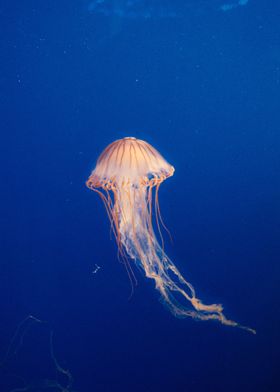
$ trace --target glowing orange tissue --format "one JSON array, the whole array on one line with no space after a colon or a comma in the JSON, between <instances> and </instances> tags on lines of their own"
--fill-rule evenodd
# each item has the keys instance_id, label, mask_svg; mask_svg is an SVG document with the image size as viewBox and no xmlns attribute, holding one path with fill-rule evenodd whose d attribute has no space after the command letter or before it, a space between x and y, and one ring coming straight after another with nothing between
<instances>
[{"instance_id":1,"label":"glowing orange tissue","mask_svg":"<svg viewBox=\"0 0 280 392\"><path fill-rule=\"evenodd\" d=\"M131 263L128 259L127 255L142 269L147 277L154 280L156 288L159 292L163 301L176 317L185 317L189 316L195 319L206 320L217 320L223 324L242 328L254 333L253 329L242 326L236 322L228 319L223 313L222 305L218 304L205 305L196 295L195 289L181 274L175 265L165 253L163 247L157 240L152 223L154 216L161 238L160 224L163 224L160 213L158 199L159 187L163 181L174 174L174 167L169 164L156 149L146 142L132 137L127 137L111 143L101 154L94 169L86 183L87 187L98 193L104 202L116 239L120 253L123 257L130 276L134 276L131 271Z\"/></svg>"}]
</instances>

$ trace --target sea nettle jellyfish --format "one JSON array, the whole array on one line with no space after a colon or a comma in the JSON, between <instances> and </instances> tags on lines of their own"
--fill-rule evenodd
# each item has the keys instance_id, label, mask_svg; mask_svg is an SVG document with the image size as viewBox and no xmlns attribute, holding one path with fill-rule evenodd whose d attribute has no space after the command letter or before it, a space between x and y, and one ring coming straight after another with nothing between
<instances>
[{"instance_id":1,"label":"sea nettle jellyfish","mask_svg":"<svg viewBox=\"0 0 280 392\"><path fill-rule=\"evenodd\" d=\"M160 228L162 221L159 208L158 195L159 188L162 182L174 174L174 167L167 162L156 149L146 142L132 137L126 137L111 144L103 151L98 160L95 168L86 183L87 187L99 194L105 205L118 246L120 254L125 262L129 273L131 274L131 266L127 255L143 270L147 278L154 280L156 288L159 292L163 301L176 317L190 317L201 320L217 320L223 324L242 328L254 333L253 329L239 325L238 323L225 317L222 306L218 304L205 305L197 296L194 287L183 277L175 265L165 253ZM157 239L152 224L153 220L157 223L161 239L161 244Z\"/></svg>"}]
</instances>

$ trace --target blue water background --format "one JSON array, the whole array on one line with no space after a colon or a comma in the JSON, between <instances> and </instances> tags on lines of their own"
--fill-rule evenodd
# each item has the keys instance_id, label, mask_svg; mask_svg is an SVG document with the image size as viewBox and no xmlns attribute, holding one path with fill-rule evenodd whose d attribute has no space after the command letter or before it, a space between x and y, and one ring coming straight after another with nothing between
<instances>
[{"instance_id":1,"label":"blue water background","mask_svg":"<svg viewBox=\"0 0 280 392\"><path fill-rule=\"evenodd\" d=\"M123 2L113 2L124 13L94 12L91 1L1 1L1 72L0 76L1 144L1 203L0 352L3 359L18 324L30 314L46 323L34 323L18 336L1 371L0 390L4 392L45 379L57 380L65 385L65 378L55 370L48 341L49 331L54 330L53 346L57 360L62 367L71 371L74 381L73 390L81 392L172 391L193 392L216 391L276 392L280 390L279 371L279 284L280 110L280 3L275 1L252 0L223 10L221 1L155 2L149 15L139 11L132 18ZM172 234L174 244L165 236L166 251L179 269L195 287L199 297L207 303L223 303L227 317L258 330L256 336L236 328L225 327L217 323L174 318L160 302L153 283L135 269L138 284L132 296L129 280L124 268L117 258L117 250L101 200L84 185L102 149L114 140L127 136L141 138L155 146L176 169L174 176L161 185L160 201L163 217ZM149 4L146 0L141 9L146 10Z\"/></svg>"}]
</instances>

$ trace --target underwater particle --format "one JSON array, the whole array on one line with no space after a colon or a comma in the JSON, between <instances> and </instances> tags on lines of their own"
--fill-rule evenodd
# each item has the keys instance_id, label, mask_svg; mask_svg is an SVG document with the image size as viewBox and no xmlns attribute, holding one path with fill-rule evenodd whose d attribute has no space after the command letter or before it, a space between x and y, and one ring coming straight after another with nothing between
<instances>
[{"instance_id":1,"label":"underwater particle","mask_svg":"<svg viewBox=\"0 0 280 392\"><path fill-rule=\"evenodd\" d=\"M119 251L130 274L132 270L127 255L142 269L147 277L153 280L162 300L176 317L190 317L200 320L216 320L226 325L239 327L255 333L253 329L242 326L236 322L228 319L223 313L223 307L219 304L205 305L196 295L194 287L184 278L171 260L165 253L163 247L159 243L156 237L152 222L152 215L154 214L161 238L160 223L165 227L160 214L158 194L160 185L168 178L174 174L174 167L169 164L156 149L146 142L132 137L126 137L110 144L101 154L94 169L86 183L87 187L98 193L104 203L117 243Z\"/></svg>"},{"instance_id":2,"label":"underwater particle","mask_svg":"<svg viewBox=\"0 0 280 392\"><path fill-rule=\"evenodd\" d=\"M92 274L96 274L101 268L98 264L95 264L95 268L93 269Z\"/></svg>"}]
</instances>

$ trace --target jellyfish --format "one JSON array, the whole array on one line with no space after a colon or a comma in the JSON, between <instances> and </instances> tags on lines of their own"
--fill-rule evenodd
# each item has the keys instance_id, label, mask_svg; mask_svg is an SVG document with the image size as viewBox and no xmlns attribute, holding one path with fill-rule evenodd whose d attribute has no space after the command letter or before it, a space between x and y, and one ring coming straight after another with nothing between
<instances>
[{"instance_id":1,"label":"jellyfish","mask_svg":"<svg viewBox=\"0 0 280 392\"><path fill-rule=\"evenodd\" d=\"M181 318L190 317L197 320L216 320L225 325L242 328L255 334L253 329L243 326L236 322L227 318L224 314L222 304L204 304L197 296L193 286L180 272L165 252L163 242L161 226L165 228L161 215L158 195L160 186L165 180L173 175L175 170L154 147L142 140L131 137L125 137L110 144L101 154L97 161L96 167L92 172L86 183L87 187L97 193L104 203L118 247L119 253L126 265L129 275L133 275L131 263L135 263L144 273L146 277L153 280L163 302L175 316ZM155 222L159 232L160 241L156 238L153 222Z\"/></svg>"}]
</instances>

